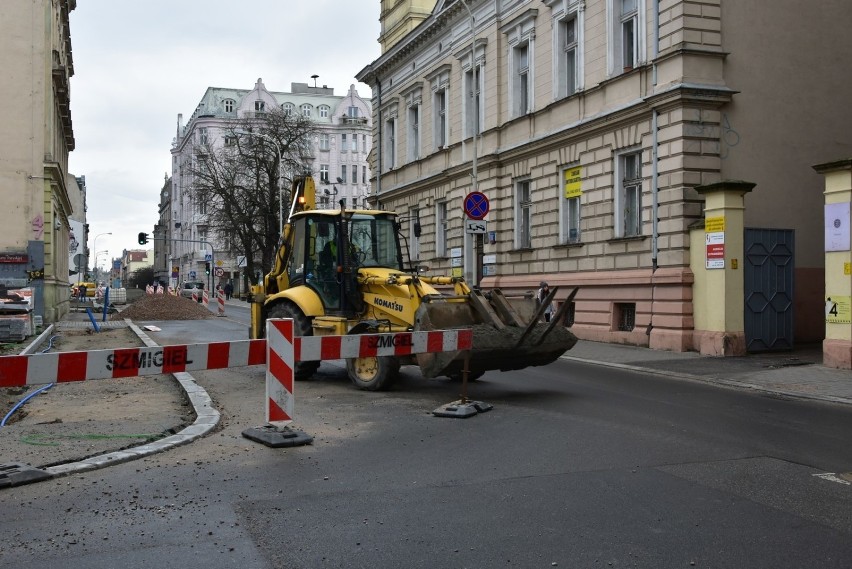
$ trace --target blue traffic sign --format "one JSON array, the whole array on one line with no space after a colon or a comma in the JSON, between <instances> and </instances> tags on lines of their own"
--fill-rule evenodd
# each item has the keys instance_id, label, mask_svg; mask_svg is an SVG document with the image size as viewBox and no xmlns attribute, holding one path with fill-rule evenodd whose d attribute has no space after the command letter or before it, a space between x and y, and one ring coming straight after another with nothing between
<instances>
[{"instance_id":1,"label":"blue traffic sign","mask_svg":"<svg viewBox=\"0 0 852 569\"><path fill-rule=\"evenodd\" d=\"M488 214L490 207L488 199L483 193L476 191L468 193L464 200L464 210L468 217L472 219L479 220L483 219Z\"/></svg>"}]
</instances>

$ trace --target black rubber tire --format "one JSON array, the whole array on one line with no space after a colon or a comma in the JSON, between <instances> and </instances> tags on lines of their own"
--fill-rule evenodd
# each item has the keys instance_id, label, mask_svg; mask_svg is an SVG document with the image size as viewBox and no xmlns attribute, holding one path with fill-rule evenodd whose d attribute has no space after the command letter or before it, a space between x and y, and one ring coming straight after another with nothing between
<instances>
[{"instance_id":1,"label":"black rubber tire","mask_svg":"<svg viewBox=\"0 0 852 569\"><path fill-rule=\"evenodd\" d=\"M353 384L360 389L371 391L379 391L387 389L393 385L399 377L400 363L397 358L388 356L380 357L352 358L346 360L346 366L349 377Z\"/></svg>"},{"instance_id":2,"label":"black rubber tire","mask_svg":"<svg viewBox=\"0 0 852 569\"><path fill-rule=\"evenodd\" d=\"M274 305L268 310L267 318L291 318L294 322L294 336L312 336L312 327L310 321L296 305L290 302L285 301ZM307 362L295 362L294 376L295 380L305 380L311 378L320 366L320 362L316 361L311 361Z\"/></svg>"}]
</instances>

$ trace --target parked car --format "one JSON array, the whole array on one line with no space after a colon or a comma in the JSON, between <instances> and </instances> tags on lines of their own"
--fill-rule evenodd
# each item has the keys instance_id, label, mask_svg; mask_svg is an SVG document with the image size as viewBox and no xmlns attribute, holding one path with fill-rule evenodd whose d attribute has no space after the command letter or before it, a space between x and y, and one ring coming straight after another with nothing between
<instances>
[{"instance_id":1,"label":"parked car","mask_svg":"<svg viewBox=\"0 0 852 569\"><path fill-rule=\"evenodd\" d=\"M197 295L197 301L202 303L202 296L204 287L204 283L201 281L185 281L181 287L180 294L182 297L191 299L194 293Z\"/></svg>"}]
</instances>

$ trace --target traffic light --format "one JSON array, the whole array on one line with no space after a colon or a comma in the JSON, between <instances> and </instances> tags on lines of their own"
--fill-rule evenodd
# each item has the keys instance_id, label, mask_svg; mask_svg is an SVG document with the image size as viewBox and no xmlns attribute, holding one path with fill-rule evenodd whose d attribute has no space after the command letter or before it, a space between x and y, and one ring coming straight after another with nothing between
<instances>
[{"instance_id":1,"label":"traffic light","mask_svg":"<svg viewBox=\"0 0 852 569\"><path fill-rule=\"evenodd\" d=\"M146 244L148 241L148 234L141 231L138 235L138 242L141 246L142 245Z\"/></svg>"},{"instance_id":2,"label":"traffic light","mask_svg":"<svg viewBox=\"0 0 852 569\"><path fill-rule=\"evenodd\" d=\"M210 264L209 262L205 262L205 274L208 275L210 274Z\"/></svg>"}]
</instances>

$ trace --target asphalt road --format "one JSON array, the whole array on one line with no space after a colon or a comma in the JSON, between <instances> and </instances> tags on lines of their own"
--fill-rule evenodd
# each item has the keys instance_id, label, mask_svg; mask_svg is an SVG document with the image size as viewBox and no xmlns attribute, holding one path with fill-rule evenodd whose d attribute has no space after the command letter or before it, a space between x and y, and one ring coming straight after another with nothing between
<instances>
[{"instance_id":1,"label":"asphalt road","mask_svg":"<svg viewBox=\"0 0 852 569\"><path fill-rule=\"evenodd\" d=\"M296 427L316 438L312 446L273 450L240 436L244 429L263 424L264 370L259 367L195 373L224 414L221 430L194 443L140 461L0 492L0 566L20 568L73 567L337 568L536 567L646 567L783 568L852 566L852 486L821 476L852 471L852 415L845 407L780 399L692 382L562 361L543 368L489 375L472 387L471 396L494 405L494 410L465 420L434 418L430 411L457 398L459 383L420 379L417 370L407 370L396 390L384 393L359 392L350 386L340 362L324 363L317 378L296 385ZM237 335L241 328L218 318L201 329L167 330L175 342L203 341L214 327Z\"/></svg>"}]
</instances>

